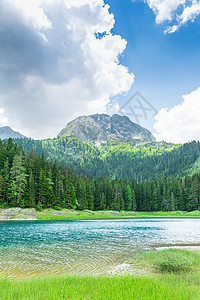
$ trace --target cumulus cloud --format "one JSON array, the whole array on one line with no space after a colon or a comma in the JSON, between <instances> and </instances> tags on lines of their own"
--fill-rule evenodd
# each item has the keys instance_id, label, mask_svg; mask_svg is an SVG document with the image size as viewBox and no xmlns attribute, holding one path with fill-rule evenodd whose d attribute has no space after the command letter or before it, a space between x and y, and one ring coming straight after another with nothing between
<instances>
[{"instance_id":1,"label":"cumulus cloud","mask_svg":"<svg viewBox=\"0 0 200 300\"><path fill-rule=\"evenodd\" d=\"M105 111L110 102L111 97L128 91L134 80L134 75L129 73L128 69L119 63L119 57L124 51L126 47L126 41L120 36L111 34L115 22L114 17L110 12L108 7L103 0L19 0L14 2L10 0L0 1L0 105L2 109L0 113L0 124L7 123L14 128L29 136L36 138L54 137L65 124L78 115Z\"/></svg>"},{"instance_id":2,"label":"cumulus cloud","mask_svg":"<svg viewBox=\"0 0 200 300\"><path fill-rule=\"evenodd\" d=\"M187 142L193 140L200 140L200 117L199 119L200 113L200 87L198 89L187 95L183 96L183 101L181 104L174 107L172 109L164 108L159 111L155 118L156 122L154 127L158 134L154 134L157 140L164 140L170 142L178 143L182 143Z\"/></svg>"},{"instance_id":3,"label":"cumulus cloud","mask_svg":"<svg viewBox=\"0 0 200 300\"><path fill-rule=\"evenodd\" d=\"M166 21L170 23L171 23L167 28L164 33L172 33L177 31L181 26L185 24L189 21L194 21L196 17L200 14L200 2L197 0L144 0L149 6L152 9L156 16L156 24L160 24Z\"/></svg>"}]
</instances>

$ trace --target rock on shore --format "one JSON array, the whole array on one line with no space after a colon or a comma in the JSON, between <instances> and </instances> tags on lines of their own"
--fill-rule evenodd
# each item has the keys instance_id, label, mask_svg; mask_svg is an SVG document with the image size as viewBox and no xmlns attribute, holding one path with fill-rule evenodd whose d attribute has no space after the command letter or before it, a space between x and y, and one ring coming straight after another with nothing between
<instances>
[{"instance_id":1,"label":"rock on shore","mask_svg":"<svg viewBox=\"0 0 200 300\"><path fill-rule=\"evenodd\" d=\"M16 220L14 219L21 220L36 220L37 216L36 211L34 208L25 208L27 209L19 208L0 208L0 220Z\"/></svg>"}]
</instances>

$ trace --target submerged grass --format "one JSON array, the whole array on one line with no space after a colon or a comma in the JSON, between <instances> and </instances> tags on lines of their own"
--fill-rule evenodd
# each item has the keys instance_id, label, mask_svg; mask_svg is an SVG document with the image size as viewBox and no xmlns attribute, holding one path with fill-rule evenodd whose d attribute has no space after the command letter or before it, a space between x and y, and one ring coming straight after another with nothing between
<instances>
[{"instance_id":1,"label":"submerged grass","mask_svg":"<svg viewBox=\"0 0 200 300\"><path fill-rule=\"evenodd\" d=\"M127 275L123 276L99 276L95 277L83 276L43 277L19 280L7 278L0 279L0 300L11 300L15 299L24 300L46 300L73 299L80 300L95 299L115 300L119 299L126 300L130 299L141 300L177 300L181 299L185 300L200 299L200 252L195 251L167 249L162 251L153 251L141 253L136 257L132 263L139 268L148 267L152 268L153 272L144 276ZM182 257L186 261L192 262L189 267L183 270L182 269L177 272L161 272L156 262L164 260L171 255Z\"/></svg>"}]
</instances>

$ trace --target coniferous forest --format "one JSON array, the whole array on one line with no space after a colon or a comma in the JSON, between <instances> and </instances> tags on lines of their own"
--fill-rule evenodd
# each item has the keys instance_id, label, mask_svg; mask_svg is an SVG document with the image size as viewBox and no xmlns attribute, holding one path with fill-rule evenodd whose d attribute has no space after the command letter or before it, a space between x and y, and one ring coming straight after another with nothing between
<instances>
[{"instance_id":1,"label":"coniferous forest","mask_svg":"<svg viewBox=\"0 0 200 300\"><path fill-rule=\"evenodd\" d=\"M44 158L53 162L57 159L58 163L66 162L68 166L71 166L73 171L77 174L79 173L91 176L95 178L102 175L105 177L113 178L117 177L123 179L135 178L137 181L152 180L160 173L167 177L177 176L182 177L196 172L195 164L199 157L200 153L200 143L195 141L181 145L179 145L163 142L155 142L132 145L125 143L108 142L107 144L102 144L98 147L75 138L71 137L62 137L64 138L59 138L43 140L17 139L15 141L18 145L22 144L25 151L29 152L33 149L40 155L44 154Z\"/></svg>"},{"instance_id":2,"label":"coniferous forest","mask_svg":"<svg viewBox=\"0 0 200 300\"><path fill-rule=\"evenodd\" d=\"M183 210L190 211L199 209L200 184L200 174L197 173L192 176L166 178L161 173L153 180L138 181L135 179L119 179L116 177L113 179L107 177L101 176L94 178L81 174L75 174L69 167L62 163L53 162L44 158L43 154L39 155L32 151L28 153L24 151L22 145L18 145L10 139L4 142L0 141L0 206L5 207L32 207L37 209L50 208L58 209L67 208L72 208L82 210L86 209L93 210L112 210L163 211Z\"/></svg>"}]
</instances>

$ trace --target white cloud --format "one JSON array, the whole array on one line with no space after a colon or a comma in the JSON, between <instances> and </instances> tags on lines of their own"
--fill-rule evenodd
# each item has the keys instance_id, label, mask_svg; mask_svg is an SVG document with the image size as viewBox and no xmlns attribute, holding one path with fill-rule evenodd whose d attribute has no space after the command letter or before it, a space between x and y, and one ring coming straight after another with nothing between
<instances>
[{"instance_id":1,"label":"white cloud","mask_svg":"<svg viewBox=\"0 0 200 300\"><path fill-rule=\"evenodd\" d=\"M21 0L17 0L15 4L24 14L24 16L28 19L26 20L32 21L32 23L35 27L39 29L46 28L51 28L51 23L45 13L42 7L41 8L42 2L43 1L37 0L31 1ZM11 5L12 5L13 1L12 0L8 0Z\"/></svg>"},{"instance_id":2,"label":"white cloud","mask_svg":"<svg viewBox=\"0 0 200 300\"><path fill-rule=\"evenodd\" d=\"M9 121L9 125L29 136L40 138L55 136L66 123L78 115L100 112L105 112L110 102L111 97L128 91L132 85L134 78L133 74L129 73L127 68L119 63L118 59L126 47L126 41L119 36L110 33L115 24L114 16L109 11L109 6L104 4L103 0L24 0L15 1L7 0L0 3L0 103Z\"/></svg>"},{"instance_id":3,"label":"white cloud","mask_svg":"<svg viewBox=\"0 0 200 300\"><path fill-rule=\"evenodd\" d=\"M157 140L164 140L168 142L181 143L187 142L193 140L200 140L200 87L198 89L187 95L183 96L184 101L180 104L171 109L165 108L159 111L155 118L156 122L154 127L158 134L154 134Z\"/></svg>"},{"instance_id":4,"label":"white cloud","mask_svg":"<svg viewBox=\"0 0 200 300\"><path fill-rule=\"evenodd\" d=\"M200 13L200 3L198 3L195 1L193 1L193 4L191 6L185 7L182 13L178 18L178 21L179 19L181 25L184 24L190 20L194 21L197 15L198 16Z\"/></svg>"},{"instance_id":5,"label":"white cloud","mask_svg":"<svg viewBox=\"0 0 200 300\"><path fill-rule=\"evenodd\" d=\"M174 16L173 15L174 13L180 5L182 5L187 1L183 0L147 0L147 2L149 6L154 12L156 16L156 21L158 24L163 22L166 21L170 21L172 20Z\"/></svg>"},{"instance_id":6,"label":"white cloud","mask_svg":"<svg viewBox=\"0 0 200 300\"><path fill-rule=\"evenodd\" d=\"M189 21L194 21L196 17L200 14L200 4L199 0L144 0L149 6L152 9L156 16L156 24L160 24L166 21L170 23L165 31L165 33L173 33L177 31L181 26L185 24Z\"/></svg>"},{"instance_id":7,"label":"white cloud","mask_svg":"<svg viewBox=\"0 0 200 300\"><path fill-rule=\"evenodd\" d=\"M6 126L8 124L8 120L5 115L5 110L4 109L0 107L0 126Z\"/></svg>"}]
</instances>

